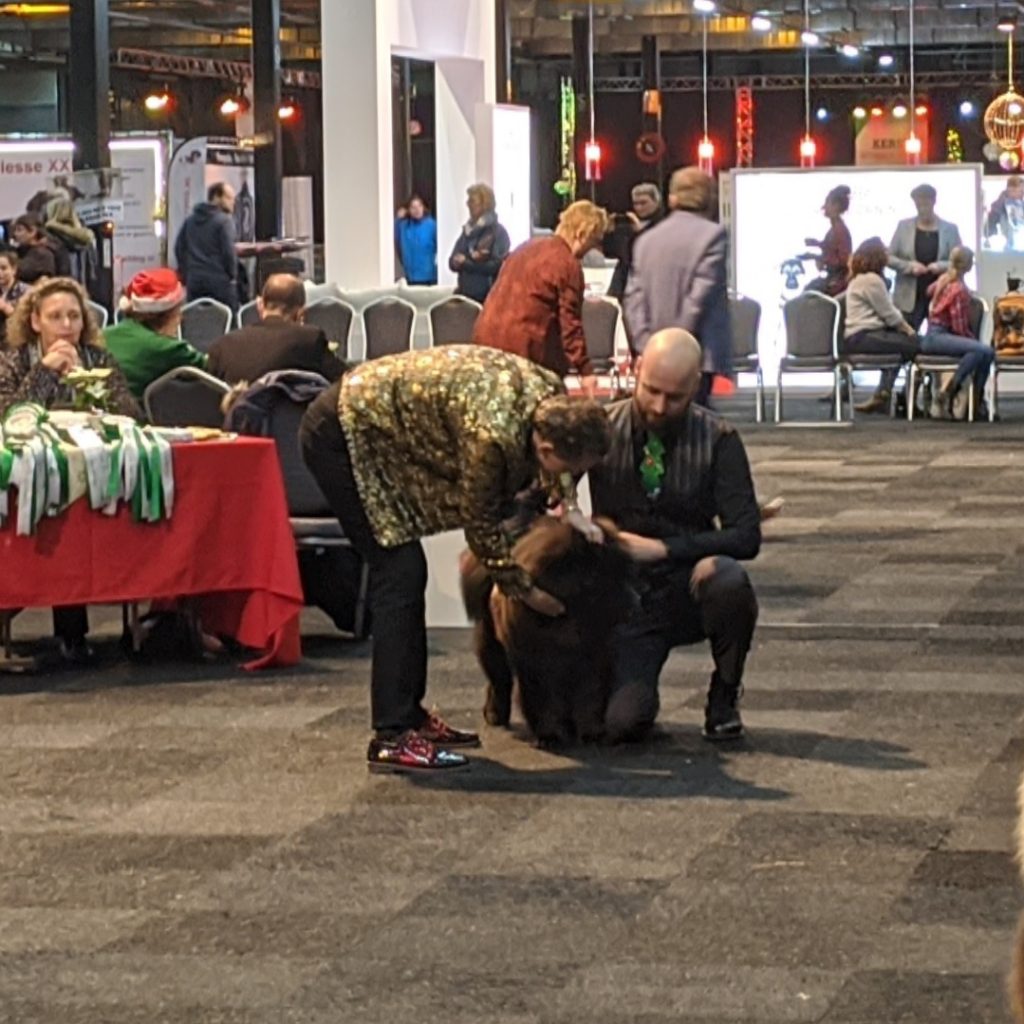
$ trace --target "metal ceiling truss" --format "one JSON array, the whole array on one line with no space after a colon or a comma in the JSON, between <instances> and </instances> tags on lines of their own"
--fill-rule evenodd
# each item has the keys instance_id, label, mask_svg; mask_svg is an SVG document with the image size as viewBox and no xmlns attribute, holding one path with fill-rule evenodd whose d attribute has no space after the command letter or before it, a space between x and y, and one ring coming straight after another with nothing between
<instances>
[{"instance_id":1,"label":"metal ceiling truss","mask_svg":"<svg viewBox=\"0 0 1024 1024\"><path fill-rule=\"evenodd\" d=\"M909 88L909 77L905 75L845 74L841 75L814 75L812 81L815 90L846 90L857 88L888 93ZM708 89L717 91L722 90L732 91L744 87L761 90L804 89L804 76L795 74L774 75L743 75L708 77ZM915 85L922 88L990 86L1001 80L992 73L951 71L947 72L920 72L915 75ZM642 77L595 77L595 91L608 93L641 93L644 87ZM662 92L701 92L703 79L699 76L677 76L662 78L661 87Z\"/></svg>"},{"instance_id":2,"label":"metal ceiling truss","mask_svg":"<svg viewBox=\"0 0 1024 1024\"><path fill-rule=\"evenodd\" d=\"M150 74L190 78L213 78L241 84L252 78L252 66L246 62L165 54L144 50L121 48L112 53L112 67L142 71ZM320 89L322 80L319 73L284 67L282 71L282 85L291 88Z\"/></svg>"}]
</instances>

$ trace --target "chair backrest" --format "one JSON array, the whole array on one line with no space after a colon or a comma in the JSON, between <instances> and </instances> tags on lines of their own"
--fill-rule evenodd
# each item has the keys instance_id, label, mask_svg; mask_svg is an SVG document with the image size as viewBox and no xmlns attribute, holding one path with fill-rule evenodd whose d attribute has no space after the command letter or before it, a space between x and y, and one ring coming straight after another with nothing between
<instances>
[{"instance_id":1,"label":"chair backrest","mask_svg":"<svg viewBox=\"0 0 1024 1024\"><path fill-rule=\"evenodd\" d=\"M305 463L302 456L299 442L299 429L308 405L293 400L283 393L278 393L270 406L268 421L268 434L275 442L284 480L289 512L292 517L315 518L320 517L335 518L327 500Z\"/></svg>"},{"instance_id":2,"label":"chair backrest","mask_svg":"<svg viewBox=\"0 0 1024 1024\"><path fill-rule=\"evenodd\" d=\"M258 306L258 300L253 300L241 306L238 312L237 321L240 328L251 326L259 322L261 319Z\"/></svg>"},{"instance_id":3,"label":"chair backrest","mask_svg":"<svg viewBox=\"0 0 1024 1024\"><path fill-rule=\"evenodd\" d=\"M787 356L801 358L838 358L838 334L841 312L840 304L836 299L817 292L805 292L786 302L784 312Z\"/></svg>"},{"instance_id":4,"label":"chair backrest","mask_svg":"<svg viewBox=\"0 0 1024 1024\"><path fill-rule=\"evenodd\" d=\"M745 359L758 355L758 336L761 313L761 306L757 301L749 297L737 295L729 298L732 335L732 352L735 359Z\"/></svg>"},{"instance_id":5,"label":"chair backrest","mask_svg":"<svg viewBox=\"0 0 1024 1024\"><path fill-rule=\"evenodd\" d=\"M93 301L89 301L88 305L96 320L100 330L105 329L109 321L109 312L107 308Z\"/></svg>"},{"instance_id":6,"label":"chair backrest","mask_svg":"<svg viewBox=\"0 0 1024 1024\"><path fill-rule=\"evenodd\" d=\"M334 298L323 298L306 307L304 317L306 323L323 330L329 342L334 342L338 344L337 356L343 360L348 359L352 329L356 314L352 306L342 300Z\"/></svg>"},{"instance_id":7,"label":"chair backrest","mask_svg":"<svg viewBox=\"0 0 1024 1024\"><path fill-rule=\"evenodd\" d=\"M186 304L182 313L181 336L196 348L206 353L215 341L230 331L233 317L232 311L227 305L210 298L200 298Z\"/></svg>"},{"instance_id":8,"label":"chair backrest","mask_svg":"<svg viewBox=\"0 0 1024 1024\"><path fill-rule=\"evenodd\" d=\"M602 298L584 300L582 307L582 322L587 352L591 359L609 361L614 359L616 334L621 310L617 304Z\"/></svg>"},{"instance_id":9,"label":"chair backrest","mask_svg":"<svg viewBox=\"0 0 1024 1024\"><path fill-rule=\"evenodd\" d=\"M466 344L471 343L476 322L482 308L478 302L463 296L452 296L431 306L428 311L431 346L447 344Z\"/></svg>"},{"instance_id":10,"label":"chair backrest","mask_svg":"<svg viewBox=\"0 0 1024 1024\"><path fill-rule=\"evenodd\" d=\"M386 297L372 302L364 308L362 314L365 344L365 358L369 360L392 354L408 351L412 346L416 307L400 298Z\"/></svg>"},{"instance_id":11,"label":"chair backrest","mask_svg":"<svg viewBox=\"0 0 1024 1024\"><path fill-rule=\"evenodd\" d=\"M976 295L971 295L969 313L969 323L973 336L984 343L988 343L988 340L982 337L982 331L985 324L985 318L988 312L988 306L984 299Z\"/></svg>"},{"instance_id":12,"label":"chair backrest","mask_svg":"<svg viewBox=\"0 0 1024 1024\"><path fill-rule=\"evenodd\" d=\"M190 367L178 367L165 374L149 385L144 392L143 401L146 414L150 422L157 425L186 427L192 426L221 427L225 418L220 405L230 389L226 383L201 370Z\"/></svg>"}]
</instances>

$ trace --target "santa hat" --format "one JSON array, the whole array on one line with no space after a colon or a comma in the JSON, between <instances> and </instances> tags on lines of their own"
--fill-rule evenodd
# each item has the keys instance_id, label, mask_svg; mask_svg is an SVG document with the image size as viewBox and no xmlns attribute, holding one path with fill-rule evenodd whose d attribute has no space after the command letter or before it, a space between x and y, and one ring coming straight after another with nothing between
<instances>
[{"instance_id":1,"label":"santa hat","mask_svg":"<svg viewBox=\"0 0 1024 1024\"><path fill-rule=\"evenodd\" d=\"M118 304L122 312L132 312L144 314L156 314L168 311L185 302L185 291L174 270L166 268L138 272L125 287Z\"/></svg>"}]
</instances>

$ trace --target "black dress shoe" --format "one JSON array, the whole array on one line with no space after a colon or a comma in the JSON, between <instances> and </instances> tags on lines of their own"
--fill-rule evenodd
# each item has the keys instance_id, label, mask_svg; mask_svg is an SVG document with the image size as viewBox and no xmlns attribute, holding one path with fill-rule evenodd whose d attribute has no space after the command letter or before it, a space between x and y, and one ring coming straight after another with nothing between
<instances>
[{"instance_id":1,"label":"black dress shoe","mask_svg":"<svg viewBox=\"0 0 1024 1024\"><path fill-rule=\"evenodd\" d=\"M376 773L403 773L407 772L430 773L448 772L468 767L470 761L462 755L441 749L412 730L395 739L372 738L368 747L367 762L369 771Z\"/></svg>"},{"instance_id":2,"label":"black dress shoe","mask_svg":"<svg viewBox=\"0 0 1024 1024\"><path fill-rule=\"evenodd\" d=\"M70 667L88 667L94 665L98 660L95 650L90 646L85 638L81 637L73 640L61 639L59 649L60 657L63 663Z\"/></svg>"}]
</instances>

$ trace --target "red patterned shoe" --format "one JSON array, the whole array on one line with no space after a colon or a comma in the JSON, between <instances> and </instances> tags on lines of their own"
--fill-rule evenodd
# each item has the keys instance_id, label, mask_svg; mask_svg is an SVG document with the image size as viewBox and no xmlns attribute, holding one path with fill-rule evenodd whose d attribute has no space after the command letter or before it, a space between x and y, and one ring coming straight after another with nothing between
<instances>
[{"instance_id":1,"label":"red patterned shoe","mask_svg":"<svg viewBox=\"0 0 1024 1024\"><path fill-rule=\"evenodd\" d=\"M434 709L417 731L420 736L429 741L440 746L448 748L460 747L467 748L476 748L481 746L480 736L473 732L457 730L449 725L443 720L438 711Z\"/></svg>"},{"instance_id":2,"label":"red patterned shoe","mask_svg":"<svg viewBox=\"0 0 1024 1024\"><path fill-rule=\"evenodd\" d=\"M440 748L414 731L410 731L393 740L373 738L370 742L367 755L368 770L372 772L439 772L456 770L469 766L469 760L463 756Z\"/></svg>"}]
</instances>

